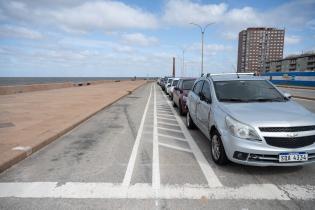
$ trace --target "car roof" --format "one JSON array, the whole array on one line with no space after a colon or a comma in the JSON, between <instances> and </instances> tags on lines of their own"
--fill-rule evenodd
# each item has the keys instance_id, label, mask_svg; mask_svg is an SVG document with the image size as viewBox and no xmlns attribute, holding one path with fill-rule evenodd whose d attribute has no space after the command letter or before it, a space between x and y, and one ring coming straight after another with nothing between
<instances>
[{"instance_id":1,"label":"car roof","mask_svg":"<svg viewBox=\"0 0 315 210\"><path fill-rule=\"evenodd\" d=\"M222 81L243 80L265 80L265 78L260 76L249 75L233 74L221 74L219 75L213 75L207 76L207 78L212 80L213 81Z\"/></svg>"},{"instance_id":2,"label":"car roof","mask_svg":"<svg viewBox=\"0 0 315 210\"><path fill-rule=\"evenodd\" d=\"M198 78L180 78L180 80L196 80Z\"/></svg>"}]
</instances>

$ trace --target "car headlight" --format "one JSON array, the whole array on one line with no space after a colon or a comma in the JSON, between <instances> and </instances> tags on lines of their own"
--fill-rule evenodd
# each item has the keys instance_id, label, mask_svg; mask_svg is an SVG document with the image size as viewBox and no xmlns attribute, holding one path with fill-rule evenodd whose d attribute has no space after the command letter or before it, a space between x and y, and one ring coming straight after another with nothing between
<instances>
[{"instance_id":1,"label":"car headlight","mask_svg":"<svg viewBox=\"0 0 315 210\"><path fill-rule=\"evenodd\" d=\"M250 140L261 141L260 137L258 135L255 130L251 127L238 121L234 119L229 116L228 115L225 119L227 128L231 133L233 136L244 139Z\"/></svg>"}]
</instances>

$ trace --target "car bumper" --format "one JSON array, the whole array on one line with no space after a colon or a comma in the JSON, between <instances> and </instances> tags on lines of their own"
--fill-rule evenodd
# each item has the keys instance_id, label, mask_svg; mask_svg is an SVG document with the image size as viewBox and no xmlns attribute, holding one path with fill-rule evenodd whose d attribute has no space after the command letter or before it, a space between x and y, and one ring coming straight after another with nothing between
<instances>
[{"instance_id":1,"label":"car bumper","mask_svg":"<svg viewBox=\"0 0 315 210\"><path fill-rule=\"evenodd\" d=\"M238 138L233 136L227 133L221 135L222 140L225 148L226 154L231 161L237 163L246 165L261 166L294 166L303 165L311 163L315 163L315 144L310 145L305 147L290 149L271 146L265 143L264 141L260 142L255 142ZM304 152L308 154L308 161L300 162L279 162L279 153L289 153L291 152ZM238 152L244 154L242 158L237 157Z\"/></svg>"}]
</instances>

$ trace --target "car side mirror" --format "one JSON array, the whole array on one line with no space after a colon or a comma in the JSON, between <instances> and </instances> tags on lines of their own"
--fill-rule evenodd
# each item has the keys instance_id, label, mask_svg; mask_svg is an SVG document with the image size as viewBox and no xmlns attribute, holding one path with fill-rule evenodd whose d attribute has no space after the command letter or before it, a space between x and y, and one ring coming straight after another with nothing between
<instances>
[{"instance_id":1,"label":"car side mirror","mask_svg":"<svg viewBox=\"0 0 315 210\"><path fill-rule=\"evenodd\" d=\"M286 93L283 94L285 98L290 99L291 99L292 95L291 94L286 92Z\"/></svg>"},{"instance_id":2,"label":"car side mirror","mask_svg":"<svg viewBox=\"0 0 315 210\"><path fill-rule=\"evenodd\" d=\"M174 90L178 91L180 89L178 87L174 87Z\"/></svg>"},{"instance_id":3,"label":"car side mirror","mask_svg":"<svg viewBox=\"0 0 315 210\"><path fill-rule=\"evenodd\" d=\"M199 94L199 97L201 101L205 101L205 97L203 93L201 91Z\"/></svg>"},{"instance_id":4,"label":"car side mirror","mask_svg":"<svg viewBox=\"0 0 315 210\"><path fill-rule=\"evenodd\" d=\"M212 99L210 98L211 99L206 99L206 101L209 105L210 104L212 103Z\"/></svg>"}]
</instances>

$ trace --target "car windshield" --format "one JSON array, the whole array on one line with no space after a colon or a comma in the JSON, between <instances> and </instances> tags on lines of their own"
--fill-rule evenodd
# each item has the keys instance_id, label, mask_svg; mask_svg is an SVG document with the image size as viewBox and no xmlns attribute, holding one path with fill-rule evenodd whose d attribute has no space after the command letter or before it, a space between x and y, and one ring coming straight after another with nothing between
<instances>
[{"instance_id":1,"label":"car windshield","mask_svg":"<svg viewBox=\"0 0 315 210\"><path fill-rule=\"evenodd\" d=\"M264 80L233 80L231 81L218 81L214 82L214 84L216 95L219 101L224 102L262 102L277 101L281 101L281 102L286 100L284 96L268 82Z\"/></svg>"},{"instance_id":2,"label":"car windshield","mask_svg":"<svg viewBox=\"0 0 315 210\"><path fill-rule=\"evenodd\" d=\"M170 83L171 84L173 79L168 79L167 83Z\"/></svg>"},{"instance_id":3,"label":"car windshield","mask_svg":"<svg viewBox=\"0 0 315 210\"><path fill-rule=\"evenodd\" d=\"M176 86L177 85L179 80L174 80L172 84L172 86Z\"/></svg>"},{"instance_id":4,"label":"car windshield","mask_svg":"<svg viewBox=\"0 0 315 210\"><path fill-rule=\"evenodd\" d=\"M193 85L195 81L196 80L184 80L183 83L183 90L191 90Z\"/></svg>"}]
</instances>

